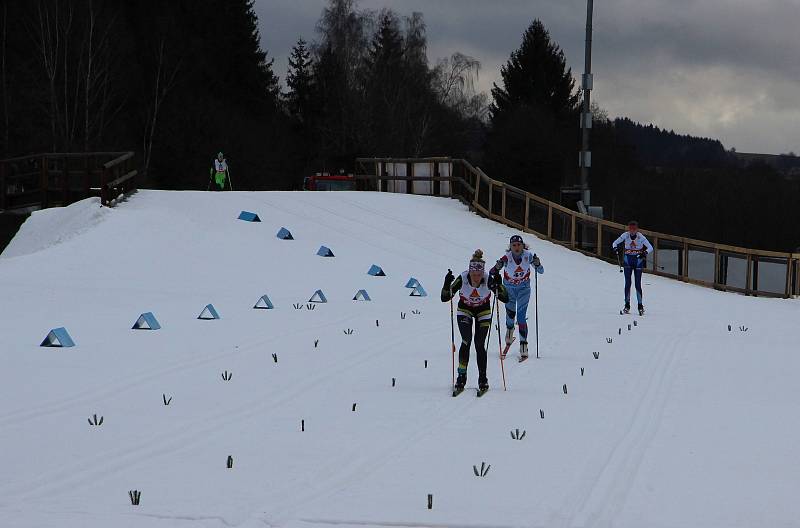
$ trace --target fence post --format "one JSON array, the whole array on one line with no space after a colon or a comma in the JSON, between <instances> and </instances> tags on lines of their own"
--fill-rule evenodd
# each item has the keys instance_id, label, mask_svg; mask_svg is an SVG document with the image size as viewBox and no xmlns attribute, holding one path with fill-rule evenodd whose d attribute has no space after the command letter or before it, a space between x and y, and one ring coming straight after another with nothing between
<instances>
[{"instance_id":1,"label":"fence post","mask_svg":"<svg viewBox=\"0 0 800 528\"><path fill-rule=\"evenodd\" d=\"M69 162L69 158L66 156L64 156L63 161L63 168L62 172L63 180L63 206L67 206L70 202L69 198L70 198Z\"/></svg>"},{"instance_id":2,"label":"fence post","mask_svg":"<svg viewBox=\"0 0 800 528\"><path fill-rule=\"evenodd\" d=\"M41 161L40 172L40 178L41 208L44 209L48 207L48 178L49 180L48 171L48 163L46 155L42 155Z\"/></svg>"},{"instance_id":3,"label":"fence post","mask_svg":"<svg viewBox=\"0 0 800 528\"><path fill-rule=\"evenodd\" d=\"M758 271L759 259L757 255L752 261L752 271L753 269L752 285L753 295L758 297L758 287L759 289L758 280Z\"/></svg>"},{"instance_id":4,"label":"fence post","mask_svg":"<svg viewBox=\"0 0 800 528\"><path fill-rule=\"evenodd\" d=\"M715 258L714 279L714 283L715 289L717 286L721 286L720 261L720 252L719 248L715 247Z\"/></svg>"},{"instance_id":5,"label":"fence post","mask_svg":"<svg viewBox=\"0 0 800 528\"><path fill-rule=\"evenodd\" d=\"M682 271L681 275L682 275L684 281L688 281L689 276L688 269L689 262L688 261L688 242L685 240L683 240L683 244L682 267Z\"/></svg>"},{"instance_id":6,"label":"fence post","mask_svg":"<svg viewBox=\"0 0 800 528\"><path fill-rule=\"evenodd\" d=\"M107 205L108 202L107 197L107 192L106 183L108 179L108 169L103 164L100 177L100 189L101 205Z\"/></svg>"},{"instance_id":7,"label":"fence post","mask_svg":"<svg viewBox=\"0 0 800 528\"><path fill-rule=\"evenodd\" d=\"M502 188L501 209L501 215L504 221L508 220L507 219L506 214L506 196L507 190L504 184Z\"/></svg>"},{"instance_id":8,"label":"fence post","mask_svg":"<svg viewBox=\"0 0 800 528\"><path fill-rule=\"evenodd\" d=\"M95 160L94 156L87 156L84 161L85 161L85 166L84 183L83 187L84 191L84 195L83 198L87 198L91 196L91 171L93 167L97 163L90 163Z\"/></svg>"},{"instance_id":9,"label":"fence post","mask_svg":"<svg viewBox=\"0 0 800 528\"><path fill-rule=\"evenodd\" d=\"M750 295L751 291L752 281L751 279L752 275L752 257L749 252L747 255L747 267L745 295Z\"/></svg>"},{"instance_id":10,"label":"fence post","mask_svg":"<svg viewBox=\"0 0 800 528\"><path fill-rule=\"evenodd\" d=\"M477 210L478 203L479 197L480 181L480 177L476 177L475 180L474 188L473 207ZM465 179L466 181L466 176L468 171L466 165L462 165L462 169L464 173ZM472 175L471 171L469 175Z\"/></svg>"},{"instance_id":11,"label":"fence post","mask_svg":"<svg viewBox=\"0 0 800 528\"><path fill-rule=\"evenodd\" d=\"M577 217L573 212L569 216L571 220L571 228L570 241L571 247L573 250L576 246L576 231Z\"/></svg>"},{"instance_id":12,"label":"fence post","mask_svg":"<svg viewBox=\"0 0 800 528\"><path fill-rule=\"evenodd\" d=\"M493 185L492 180L488 180L488 216L491 220L492 213L493 197Z\"/></svg>"},{"instance_id":13,"label":"fence post","mask_svg":"<svg viewBox=\"0 0 800 528\"><path fill-rule=\"evenodd\" d=\"M414 194L413 190L414 180L413 182L414 172L414 164L411 162L406 162L406 194Z\"/></svg>"},{"instance_id":14,"label":"fence post","mask_svg":"<svg viewBox=\"0 0 800 528\"><path fill-rule=\"evenodd\" d=\"M530 203L530 199L528 194L526 192L525 196L525 200L524 225L523 223L526 233L529 229L529 221Z\"/></svg>"},{"instance_id":15,"label":"fence post","mask_svg":"<svg viewBox=\"0 0 800 528\"><path fill-rule=\"evenodd\" d=\"M552 241L552 220L553 216L552 205L548 200L547 233L547 238Z\"/></svg>"},{"instance_id":16,"label":"fence post","mask_svg":"<svg viewBox=\"0 0 800 528\"><path fill-rule=\"evenodd\" d=\"M596 252L598 256L598 257L602 257L602 224L599 220L597 223L597 243Z\"/></svg>"},{"instance_id":17,"label":"fence post","mask_svg":"<svg viewBox=\"0 0 800 528\"><path fill-rule=\"evenodd\" d=\"M787 268L785 289L785 293L784 298L791 298L791 273L792 265L791 252L787 256Z\"/></svg>"},{"instance_id":18,"label":"fence post","mask_svg":"<svg viewBox=\"0 0 800 528\"><path fill-rule=\"evenodd\" d=\"M659 270L658 265L658 256L659 240L657 236L653 236L653 241L652 243L654 248L653 263L653 268L654 272Z\"/></svg>"}]
</instances>

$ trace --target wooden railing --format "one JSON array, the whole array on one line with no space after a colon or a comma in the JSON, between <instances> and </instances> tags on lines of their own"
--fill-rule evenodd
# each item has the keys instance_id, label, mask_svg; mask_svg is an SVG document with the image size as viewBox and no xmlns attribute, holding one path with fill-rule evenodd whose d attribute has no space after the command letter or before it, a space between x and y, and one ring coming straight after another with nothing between
<instances>
[{"instance_id":1,"label":"wooden railing","mask_svg":"<svg viewBox=\"0 0 800 528\"><path fill-rule=\"evenodd\" d=\"M138 171L134 167L134 152L92 152L90 153L47 153L0 160L0 210L10 210L28 208L44 208L60 205L66 205L91 196L99 196L103 205L108 205L119 196L135 189Z\"/></svg>"},{"instance_id":2,"label":"wooden railing","mask_svg":"<svg viewBox=\"0 0 800 528\"><path fill-rule=\"evenodd\" d=\"M617 264L617 258L612 252L611 244L627 226L580 213L490 177L464 159L438 157L434 158L360 158L356 160L358 189L452 197L458 199L483 216L591 256ZM654 247L654 253L648 261L646 272L720 290L769 297L792 297L800 295L800 254L752 249L714 243L642 229Z\"/></svg>"}]
</instances>

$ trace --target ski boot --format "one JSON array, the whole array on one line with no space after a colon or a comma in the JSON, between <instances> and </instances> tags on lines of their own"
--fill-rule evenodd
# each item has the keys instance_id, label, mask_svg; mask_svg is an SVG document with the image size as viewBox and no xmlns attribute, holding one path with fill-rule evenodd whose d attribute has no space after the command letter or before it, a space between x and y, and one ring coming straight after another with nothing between
<instances>
[{"instance_id":1,"label":"ski boot","mask_svg":"<svg viewBox=\"0 0 800 528\"><path fill-rule=\"evenodd\" d=\"M520 344L520 355L519 362L521 362L527 360L529 356L528 353L528 343L524 341L523 340Z\"/></svg>"},{"instance_id":2,"label":"ski boot","mask_svg":"<svg viewBox=\"0 0 800 528\"><path fill-rule=\"evenodd\" d=\"M466 384L467 378L466 373L459 373L456 380L453 390L453 395L454 397L461 393L464 389Z\"/></svg>"},{"instance_id":3,"label":"ski boot","mask_svg":"<svg viewBox=\"0 0 800 528\"><path fill-rule=\"evenodd\" d=\"M628 302L626 302L622 311L621 310L621 314L629 314L630 312L630 303Z\"/></svg>"},{"instance_id":4,"label":"ski boot","mask_svg":"<svg viewBox=\"0 0 800 528\"><path fill-rule=\"evenodd\" d=\"M505 343L508 347L509 346L513 343L514 339L514 327L512 326L511 328L507 328L507 330L505 338Z\"/></svg>"},{"instance_id":5,"label":"ski boot","mask_svg":"<svg viewBox=\"0 0 800 528\"><path fill-rule=\"evenodd\" d=\"M645 312L645 310L643 304L639 303L638 306L638 312L640 316L643 316Z\"/></svg>"},{"instance_id":6,"label":"ski boot","mask_svg":"<svg viewBox=\"0 0 800 528\"><path fill-rule=\"evenodd\" d=\"M481 376L480 378L479 376L478 387L477 396L480 397L484 394L489 390L489 386L487 378L485 376Z\"/></svg>"}]
</instances>

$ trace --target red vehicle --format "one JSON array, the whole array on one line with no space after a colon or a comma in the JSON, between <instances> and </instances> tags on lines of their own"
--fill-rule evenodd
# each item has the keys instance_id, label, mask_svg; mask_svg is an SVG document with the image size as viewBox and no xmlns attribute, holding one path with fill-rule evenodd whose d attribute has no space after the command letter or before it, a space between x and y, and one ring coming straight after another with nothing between
<instances>
[{"instance_id":1,"label":"red vehicle","mask_svg":"<svg viewBox=\"0 0 800 528\"><path fill-rule=\"evenodd\" d=\"M303 189L311 191L352 191L356 190L356 180L352 174L333 174L322 172L324 173L317 173L312 176L304 178Z\"/></svg>"}]
</instances>

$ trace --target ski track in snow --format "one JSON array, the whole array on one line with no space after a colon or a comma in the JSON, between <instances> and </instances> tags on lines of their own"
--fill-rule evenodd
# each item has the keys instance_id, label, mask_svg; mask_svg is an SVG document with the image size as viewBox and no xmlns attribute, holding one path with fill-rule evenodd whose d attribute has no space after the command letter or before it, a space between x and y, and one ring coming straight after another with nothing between
<instances>
[{"instance_id":1,"label":"ski track in snow","mask_svg":"<svg viewBox=\"0 0 800 528\"><path fill-rule=\"evenodd\" d=\"M655 458L664 441L706 422L704 413L668 411L689 387L702 387L712 363L702 361L714 339L735 358L759 342L755 329L772 338L770 351L790 350L791 334L779 334L799 313L793 301L750 299L647 276L645 299L653 304L645 317L617 317L622 282L616 268L527 235L547 270L539 279L541 360L506 361L509 392L502 392L494 323L488 349L491 391L481 400L475 399L475 353L472 349L467 392L450 398L449 307L438 300L439 281L448 267L459 273L475 248L483 248L488 265L502 254L512 229L481 219L456 201L381 193L192 193L143 191L99 220L88 203L34 217L15 242L16 253L0 260L0 308L11 317L0 322L0 356L13 374L0 391L0 461L10 471L0 481L0 526L131 526L157 528L164 526L485 528L490 527L631 528L645 526L684 528L701 516L710 528L733 528L730 515L751 519L758 514L743 496L732 513L726 494L707 500L703 510L675 511L676 491L644 496L636 483L670 481L685 469ZM58 350L35 347L55 319L63 321L78 342L76 348ZM146 336L116 323L151 305L165 328ZM223 322L194 321L200 298L214 299L224 307ZM707 453L691 461L724 475L731 465L753 463L745 452L736 459L715 462ZM790 526L799 508L773 495L778 524ZM291 307L321 286L330 300L313 311ZM410 275L420 279L430 296L411 299L403 285ZM261 293L269 293L277 309L256 314L248 305ZM733 423L726 437L751 447L746 423ZM697 406L737 405L727 393L721 405L712 393L698 395ZM487 478L474 479L469 465L482 459L493 466ZM735 362L726 362L727 375L750 379L753 372ZM261 225L234 220L241 208L259 213ZM125 505L127 489L143 489L142 507ZM87 430L86 417L105 410L105 425ZM680 460L704 447L687 443L674 446ZM352 293L364 286L373 297L372 303L351 302ZM102 253L109 236L129 240L115 252ZM330 245L337 257L327 260L313 255L320 244ZM527 427L527 439L511 443L508 428ZM293 231L295 241L276 241L275 233L283 225ZM750 324L751 333L723 332L724 324ZM237 459L233 470L222 473L219 464L229 452ZM795 489L800 483L788 470L779 489ZM64 212L69 221L49 239L47 232ZM382 265L388 277L366 277L371 263ZM777 461L792 457L785 447L771 446ZM778 413L764 418L777 432L784 418ZM759 379L772 379L769 361L760 366ZM425 494L435 491L434 510L425 510ZM791 401L792 383L774 384ZM535 326L533 298L528 313L532 341ZM168 408L160 402L161 392L176 399ZM223 369L234 373L230 383L219 379ZM757 319L753 304L770 313Z\"/></svg>"}]
</instances>

